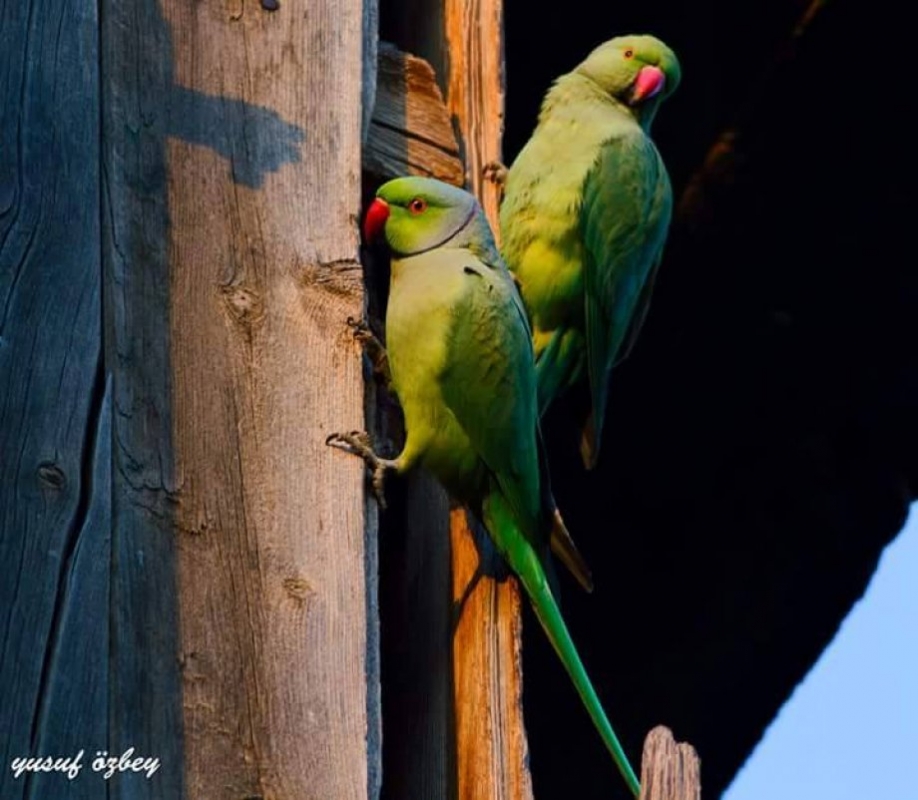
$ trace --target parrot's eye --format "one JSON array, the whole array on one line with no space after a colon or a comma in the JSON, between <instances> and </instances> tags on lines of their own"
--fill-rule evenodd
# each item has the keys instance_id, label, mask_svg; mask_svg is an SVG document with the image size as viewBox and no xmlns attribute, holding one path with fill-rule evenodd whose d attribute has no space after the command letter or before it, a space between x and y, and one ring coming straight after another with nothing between
<instances>
[{"instance_id":1,"label":"parrot's eye","mask_svg":"<svg viewBox=\"0 0 918 800\"><path fill-rule=\"evenodd\" d=\"M623 56L624 54L624 58L629 59L633 58L634 54L634 50L631 48L629 48L624 51Z\"/></svg>"},{"instance_id":2,"label":"parrot's eye","mask_svg":"<svg viewBox=\"0 0 918 800\"><path fill-rule=\"evenodd\" d=\"M409 211L413 214L422 214L428 207L427 201L419 197L411 200L408 206Z\"/></svg>"}]
</instances>

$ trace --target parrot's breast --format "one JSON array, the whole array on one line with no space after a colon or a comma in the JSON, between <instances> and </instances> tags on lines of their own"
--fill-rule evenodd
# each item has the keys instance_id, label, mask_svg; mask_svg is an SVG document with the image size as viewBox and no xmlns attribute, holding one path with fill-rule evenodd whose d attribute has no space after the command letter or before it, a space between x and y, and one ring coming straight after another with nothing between
<instances>
[{"instance_id":1,"label":"parrot's breast","mask_svg":"<svg viewBox=\"0 0 918 800\"><path fill-rule=\"evenodd\" d=\"M438 253L394 261L386 319L386 341L393 384L405 417L406 449L418 453L421 463L435 475L451 493L461 499L474 492L482 470L478 453L446 404L442 393L441 378L448 366L449 350L449 333L464 292L463 259L451 264L448 254Z\"/></svg>"},{"instance_id":2,"label":"parrot's breast","mask_svg":"<svg viewBox=\"0 0 918 800\"><path fill-rule=\"evenodd\" d=\"M599 104L580 103L556 109L553 114L544 118L511 167L501 208L502 251L510 269L517 277L536 335L563 327L584 328L582 264L585 256L580 223L583 187L590 170L594 168L602 147L619 126L637 127L636 123L623 121L620 113Z\"/></svg>"}]
</instances>

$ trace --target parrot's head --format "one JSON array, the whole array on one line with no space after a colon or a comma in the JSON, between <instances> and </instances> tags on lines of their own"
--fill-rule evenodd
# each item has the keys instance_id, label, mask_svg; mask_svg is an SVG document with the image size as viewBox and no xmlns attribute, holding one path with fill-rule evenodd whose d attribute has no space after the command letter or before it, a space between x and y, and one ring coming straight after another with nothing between
<instances>
[{"instance_id":1,"label":"parrot's head","mask_svg":"<svg viewBox=\"0 0 918 800\"><path fill-rule=\"evenodd\" d=\"M492 241L489 227L479 204L475 197L466 191L435 179L411 176L391 180L380 187L365 216L364 233L367 242L378 240L381 234L394 254L400 256L415 255L449 243L458 246L473 246L484 237L488 243Z\"/></svg>"},{"instance_id":2,"label":"parrot's head","mask_svg":"<svg viewBox=\"0 0 918 800\"><path fill-rule=\"evenodd\" d=\"M681 79L681 69L675 53L659 39L648 35L631 35L613 38L599 46L577 67L576 71L592 80L605 92L631 108L640 119L651 119L660 102L674 92Z\"/></svg>"}]
</instances>

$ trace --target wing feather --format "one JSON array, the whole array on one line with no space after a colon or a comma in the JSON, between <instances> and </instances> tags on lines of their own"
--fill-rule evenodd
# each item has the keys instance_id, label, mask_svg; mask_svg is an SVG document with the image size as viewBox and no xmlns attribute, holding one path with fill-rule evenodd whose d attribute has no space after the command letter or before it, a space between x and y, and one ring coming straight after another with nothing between
<instances>
[{"instance_id":1,"label":"wing feather","mask_svg":"<svg viewBox=\"0 0 918 800\"><path fill-rule=\"evenodd\" d=\"M588 370L593 410L592 459L597 457L607 399L609 371L628 348L629 330L636 334L646 312L641 310L649 301L651 273L660 256L671 216L672 202L671 188L665 168L653 143L639 128L607 141L602 147L596 162L585 179L580 219L586 258L583 266Z\"/></svg>"},{"instance_id":2,"label":"wing feather","mask_svg":"<svg viewBox=\"0 0 918 800\"><path fill-rule=\"evenodd\" d=\"M536 382L530 330L520 298L507 269L484 265L470 253L465 271L466 285L454 314L448 342L447 366L440 378L444 401L497 482L511 509L527 536L537 538L541 514L540 506L537 432Z\"/></svg>"}]
</instances>

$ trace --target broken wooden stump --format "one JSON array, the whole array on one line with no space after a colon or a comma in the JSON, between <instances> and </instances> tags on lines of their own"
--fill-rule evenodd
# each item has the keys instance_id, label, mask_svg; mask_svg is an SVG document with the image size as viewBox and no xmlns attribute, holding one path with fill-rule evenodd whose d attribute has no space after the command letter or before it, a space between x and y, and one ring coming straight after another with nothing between
<instances>
[{"instance_id":1,"label":"broken wooden stump","mask_svg":"<svg viewBox=\"0 0 918 800\"><path fill-rule=\"evenodd\" d=\"M669 729L664 726L656 726L648 735L645 740L642 760L640 800L701 800L700 759L692 746L686 742L677 743Z\"/></svg>"}]
</instances>

